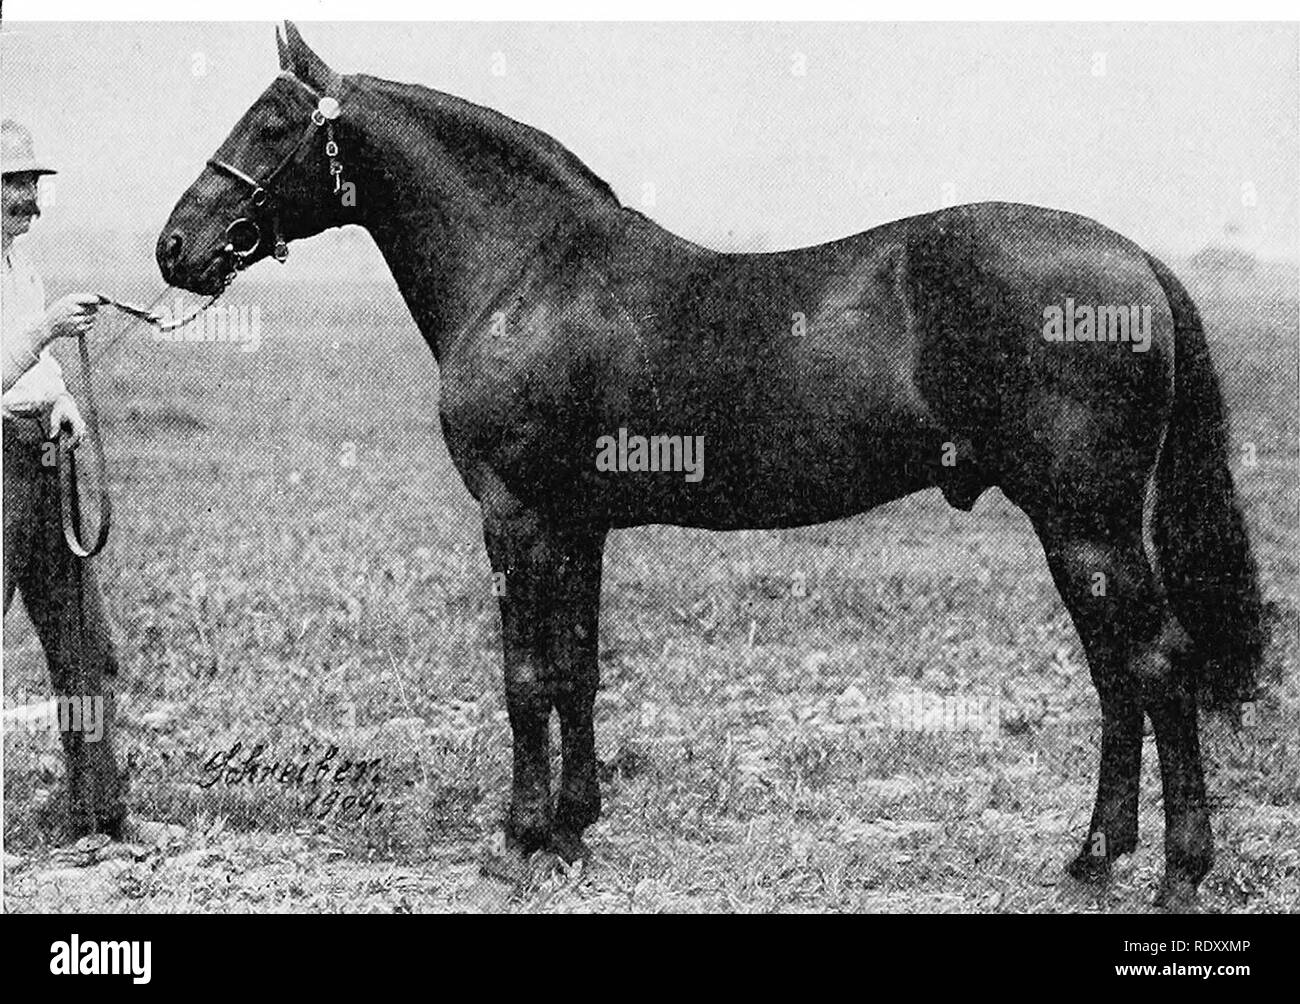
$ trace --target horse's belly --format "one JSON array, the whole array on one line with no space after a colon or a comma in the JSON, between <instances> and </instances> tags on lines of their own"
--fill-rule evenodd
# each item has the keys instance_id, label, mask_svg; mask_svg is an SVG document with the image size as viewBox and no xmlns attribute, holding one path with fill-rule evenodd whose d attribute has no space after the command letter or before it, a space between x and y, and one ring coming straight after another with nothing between
<instances>
[{"instance_id":1,"label":"horse's belly","mask_svg":"<svg viewBox=\"0 0 1300 1004\"><path fill-rule=\"evenodd\" d=\"M617 525L659 522L719 529L781 527L829 521L893 500L933 483L931 463L939 460L943 440L911 383L910 340L905 330L868 324L838 308L810 318L807 335L797 338L780 332L700 346L678 343L678 354L655 369L663 378L639 389L634 407L613 409L604 419L615 436L670 434L692 442L695 470L632 470L634 463L600 474L598 481Z\"/></svg>"},{"instance_id":2,"label":"horse's belly","mask_svg":"<svg viewBox=\"0 0 1300 1004\"><path fill-rule=\"evenodd\" d=\"M817 523L844 517L914 492L933 483L933 464L942 454L942 438L921 413L863 400L848 402L819 397L788 402L783 412L715 414L680 426L684 455L689 444L689 466L658 462L659 470L642 470L621 440L632 438L633 430L613 443L601 479L615 525L659 522L715 529L770 528Z\"/></svg>"}]
</instances>

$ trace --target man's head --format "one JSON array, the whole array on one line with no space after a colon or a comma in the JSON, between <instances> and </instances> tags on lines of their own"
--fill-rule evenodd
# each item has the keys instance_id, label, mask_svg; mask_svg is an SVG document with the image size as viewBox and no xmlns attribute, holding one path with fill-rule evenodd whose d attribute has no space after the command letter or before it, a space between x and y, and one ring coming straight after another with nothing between
<instances>
[{"instance_id":1,"label":"man's head","mask_svg":"<svg viewBox=\"0 0 1300 1004\"><path fill-rule=\"evenodd\" d=\"M0 221L6 246L12 238L27 232L33 219L40 214L38 202L38 180L41 175L57 173L36 159L31 134L28 129L12 119L6 119L0 125L0 168L3 172L2 204L0 208Z\"/></svg>"}]
</instances>

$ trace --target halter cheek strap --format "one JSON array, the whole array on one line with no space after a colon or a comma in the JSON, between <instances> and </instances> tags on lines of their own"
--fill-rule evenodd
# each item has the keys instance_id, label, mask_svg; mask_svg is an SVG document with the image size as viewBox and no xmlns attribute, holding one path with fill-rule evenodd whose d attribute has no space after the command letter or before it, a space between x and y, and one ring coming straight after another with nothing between
<instances>
[{"instance_id":1,"label":"halter cheek strap","mask_svg":"<svg viewBox=\"0 0 1300 1004\"><path fill-rule=\"evenodd\" d=\"M326 131L325 155L329 158L329 170L334 179L334 192L341 191L343 166L339 158L339 147L334 135L333 122L342 113L337 94L341 93L342 77L335 73L330 82L329 93L322 94L292 73L281 72L280 77L290 80L308 92L317 102L309 117L309 125L300 140L262 181L227 161L214 157L207 160L209 166L241 182L251 189L250 202L256 214L270 217L271 231L274 241L272 256L282 264L288 258L288 245L281 232L279 216L279 201L276 197L273 186L277 178L297 157L302 148L308 144L322 126ZM263 242L261 228L254 217L239 217L226 227L227 244L224 250L233 257L235 271L242 270ZM252 227L254 239L246 248L235 243L240 225Z\"/></svg>"}]
</instances>

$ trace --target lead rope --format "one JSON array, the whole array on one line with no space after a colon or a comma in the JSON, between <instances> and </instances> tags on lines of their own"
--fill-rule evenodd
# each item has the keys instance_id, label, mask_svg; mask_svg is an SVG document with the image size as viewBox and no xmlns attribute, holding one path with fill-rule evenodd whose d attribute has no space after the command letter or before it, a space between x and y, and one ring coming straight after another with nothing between
<instances>
[{"instance_id":1,"label":"lead rope","mask_svg":"<svg viewBox=\"0 0 1300 1004\"><path fill-rule=\"evenodd\" d=\"M97 491L99 502L99 524L93 541L87 546L81 535L81 515L77 484L75 453L65 432L59 431L56 458L59 486L62 529L65 541L72 554L81 559L87 559L99 553L106 544L111 525L112 507L108 489L106 461L91 373L91 362L85 335L80 335L78 341L89 440L97 469ZM121 301L103 294L98 294L102 303L114 307L139 321L149 323L161 331L170 331L186 325L214 303L220 292L181 318L165 320L150 309ZM99 355L99 360L136 325L132 322L114 336ZM77 585L79 609L82 602L80 572ZM155 305L167 293L165 289L154 302Z\"/></svg>"},{"instance_id":2,"label":"lead rope","mask_svg":"<svg viewBox=\"0 0 1300 1004\"><path fill-rule=\"evenodd\" d=\"M166 321L151 309L127 302L121 301L102 293L96 294L104 305L111 306L139 321L143 321L165 332L184 326L211 306L223 293L224 289L213 295L203 304L193 309L185 316ZM128 324L115 336L114 341L134 328L134 324ZM154 305L168 293L166 289L153 301Z\"/></svg>"},{"instance_id":3,"label":"lead rope","mask_svg":"<svg viewBox=\"0 0 1300 1004\"><path fill-rule=\"evenodd\" d=\"M94 540L89 546L83 543L80 534L80 507L76 487L76 459L67 434L59 430L56 460L59 483L62 528L65 541L70 551L79 558L86 559L98 554L106 543L111 523L111 501L107 485L105 455L91 378L90 360L85 335L78 337L84 398L87 406L86 415L90 443L98 471L99 523ZM80 595L80 575L77 588Z\"/></svg>"}]
</instances>

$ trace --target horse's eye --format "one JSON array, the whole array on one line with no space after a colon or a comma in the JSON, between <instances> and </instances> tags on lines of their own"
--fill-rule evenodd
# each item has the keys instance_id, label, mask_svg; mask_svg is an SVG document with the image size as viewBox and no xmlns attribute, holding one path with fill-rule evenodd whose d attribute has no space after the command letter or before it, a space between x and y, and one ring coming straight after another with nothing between
<instances>
[{"instance_id":1,"label":"horse's eye","mask_svg":"<svg viewBox=\"0 0 1300 1004\"><path fill-rule=\"evenodd\" d=\"M275 143L289 135L290 131L290 119L279 110L275 109L268 112L260 130L260 137L263 142Z\"/></svg>"}]
</instances>

